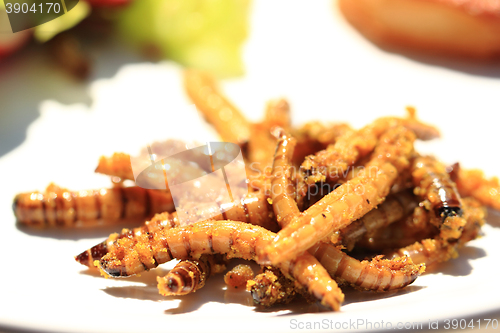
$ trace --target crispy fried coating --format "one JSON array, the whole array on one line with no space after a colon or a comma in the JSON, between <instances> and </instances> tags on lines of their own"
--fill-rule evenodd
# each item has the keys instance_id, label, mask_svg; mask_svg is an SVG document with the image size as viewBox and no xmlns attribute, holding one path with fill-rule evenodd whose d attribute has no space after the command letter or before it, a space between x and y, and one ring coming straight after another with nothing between
<instances>
[{"instance_id":1,"label":"crispy fried coating","mask_svg":"<svg viewBox=\"0 0 500 333\"><path fill-rule=\"evenodd\" d=\"M413 152L413 143L415 136L412 132L401 126L397 126L387 131L381 138L380 143L374 153L372 160L368 163L365 170L357 177L345 183L326 196L304 212L293 219L291 223L280 231L277 238L258 253L260 262L276 264L284 260L292 258L299 253L311 247L331 233L343 228L364 215L382 202L388 194L393 183L400 172L409 166L409 158Z\"/></svg>"},{"instance_id":2,"label":"crispy fried coating","mask_svg":"<svg viewBox=\"0 0 500 333\"><path fill-rule=\"evenodd\" d=\"M115 224L126 221L141 221L157 213L174 211L174 205L172 197L169 192L157 190L148 190L138 187L126 187L102 188L97 190L71 191L61 188L54 184L50 184L44 192L21 193L16 196L13 205L13 210L18 222L25 225L41 227L78 227Z\"/></svg>"},{"instance_id":3,"label":"crispy fried coating","mask_svg":"<svg viewBox=\"0 0 500 333\"><path fill-rule=\"evenodd\" d=\"M242 289L247 285L247 281L253 279L254 275L252 268L248 265L243 264L239 264L225 274L224 279L225 283L230 287L237 289L239 288Z\"/></svg>"},{"instance_id":4,"label":"crispy fried coating","mask_svg":"<svg viewBox=\"0 0 500 333\"><path fill-rule=\"evenodd\" d=\"M122 277L133 275L155 267L172 259L198 259L204 254L225 254L229 258L235 257L250 260L256 260L257 249L270 240L274 238L276 234L257 226L252 226L242 222L226 221L206 221L183 227L158 230L154 233L136 234L132 237L118 239L113 249L104 256L97 262L101 271L105 276ZM305 252L291 260L281 262L278 266L287 277L293 278L325 305L336 311L340 308L344 295L329 275L313 256Z\"/></svg>"},{"instance_id":5,"label":"crispy fried coating","mask_svg":"<svg viewBox=\"0 0 500 333\"><path fill-rule=\"evenodd\" d=\"M237 143L242 143L248 141L250 134L250 127L248 122L242 114L220 91L216 84L214 78L207 73L196 70L186 70L184 73L184 83L186 91L188 95L199 110L207 120L210 123L214 126L223 141Z\"/></svg>"},{"instance_id":6,"label":"crispy fried coating","mask_svg":"<svg viewBox=\"0 0 500 333\"><path fill-rule=\"evenodd\" d=\"M223 256L209 255L203 255L197 260L181 260L165 277L157 277L158 287L159 293L164 296L180 296L195 292L205 286L206 282L211 275L219 273L225 270L227 261Z\"/></svg>"}]
</instances>

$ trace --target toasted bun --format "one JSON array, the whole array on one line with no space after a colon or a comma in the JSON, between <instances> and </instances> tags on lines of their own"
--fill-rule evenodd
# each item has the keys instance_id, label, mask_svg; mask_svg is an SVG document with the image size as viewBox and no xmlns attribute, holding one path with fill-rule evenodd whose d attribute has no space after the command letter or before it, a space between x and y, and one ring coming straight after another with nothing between
<instances>
[{"instance_id":1,"label":"toasted bun","mask_svg":"<svg viewBox=\"0 0 500 333\"><path fill-rule=\"evenodd\" d=\"M500 0L338 0L341 11L349 22L365 36L382 47L417 50L429 53L434 53L472 58L485 59L500 58Z\"/></svg>"}]
</instances>

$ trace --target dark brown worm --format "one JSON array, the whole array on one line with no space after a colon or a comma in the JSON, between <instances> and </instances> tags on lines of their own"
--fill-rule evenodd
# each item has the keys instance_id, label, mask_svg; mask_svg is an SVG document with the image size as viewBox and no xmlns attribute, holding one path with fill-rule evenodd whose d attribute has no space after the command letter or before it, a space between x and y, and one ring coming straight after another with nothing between
<instances>
[{"instance_id":1,"label":"dark brown worm","mask_svg":"<svg viewBox=\"0 0 500 333\"><path fill-rule=\"evenodd\" d=\"M99 261L99 267L104 276L124 277L140 273L173 259L199 259L202 254L225 254L229 258L237 257L248 260L257 260L256 250L277 235L261 227L233 221L206 221L183 227L159 230L153 233L143 234L118 240L116 246ZM336 284L315 258L305 251L292 260L284 261L277 265L287 277L293 278L324 304L334 310L339 310L344 296Z\"/></svg>"},{"instance_id":2,"label":"dark brown worm","mask_svg":"<svg viewBox=\"0 0 500 333\"><path fill-rule=\"evenodd\" d=\"M181 227L181 223L177 217L177 212L171 214L167 213L158 214L142 226L131 230L125 229L119 234L113 234L108 239L76 256L75 261L93 268L93 262L100 259L114 247L117 240L123 238L130 238L136 235L151 233L168 228ZM267 198L262 192L254 192L248 194L242 201L235 206L224 213L213 217L214 220L230 219L261 226L270 230L277 230L277 225L275 221L271 206L267 200Z\"/></svg>"},{"instance_id":3,"label":"dark brown worm","mask_svg":"<svg viewBox=\"0 0 500 333\"><path fill-rule=\"evenodd\" d=\"M410 116L406 118L386 117L378 119L371 124L358 131L348 133L337 140L334 144L329 146L324 150L317 152L313 155L307 156L302 164L298 175L299 183L297 191L297 200L299 207L302 206L302 202L308 191L308 187L320 182L327 180L332 181L339 179L341 174L348 171L357 161L371 153L375 147L380 136L390 128L398 125L409 129L415 133L418 138L425 139L429 139L439 137L439 132L433 127L422 123L415 118L413 113L410 112Z\"/></svg>"},{"instance_id":4,"label":"dark brown worm","mask_svg":"<svg viewBox=\"0 0 500 333\"><path fill-rule=\"evenodd\" d=\"M463 218L467 221L460 236L457 241L451 244L438 235L436 238L428 238L393 252L390 256L394 257L403 256L409 256L416 263L423 263L428 266L449 260L458 256L457 250L478 236L481 227L485 222L486 211L477 200L470 198L463 198ZM459 217L449 217L455 219Z\"/></svg>"},{"instance_id":5,"label":"dark brown worm","mask_svg":"<svg viewBox=\"0 0 500 333\"><path fill-rule=\"evenodd\" d=\"M423 239L435 237L440 231L432 224L430 222L429 212L422 207L416 207L411 215L384 228L376 231L370 235L364 235L358 244L363 248L369 249L373 251L385 251L388 249L399 248L407 246Z\"/></svg>"},{"instance_id":6,"label":"dark brown worm","mask_svg":"<svg viewBox=\"0 0 500 333\"><path fill-rule=\"evenodd\" d=\"M214 274L219 273L225 270L227 262L223 256L217 255L203 255L197 260L184 260L180 262L164 277L157 277L158 287L159 293L165 296L179 296L188 294L194 292L203 287L210 276Z\"/></svg>"},{"instance_id":7,"label":"dark brown worm","mask_svg":"<svg viewBox=\"0 0 500 333\"><path fill-rule=\"evenodd\" d=\"M14 198L13 209L18 222L29 226L55 226L78 227L99 224L106 225L126 221L139 221L161 212L170 212L174 210L173 198L169 192L156 190L146 190L139 187L118 187L106 189L79 191L69 191L52 184L47 187L45 192L36 192L19 194Z\"/></svg>"},{"instance_id":8,"label":"dark brown worm","mask_svg":"<svg viewBox=\"0 0 500 333\"><path fill-rule=\"evenodd\" d=\"M414 159L412 166L412 175L415 188L414 192L427 202L430 210L434 212L435 216L439 219L438 226L448 217L453 216L462 216L461 199L454 183L447 172L446 166L438 161L434 158L429 156L421 156Z\"/></svg>"}]
</instances>

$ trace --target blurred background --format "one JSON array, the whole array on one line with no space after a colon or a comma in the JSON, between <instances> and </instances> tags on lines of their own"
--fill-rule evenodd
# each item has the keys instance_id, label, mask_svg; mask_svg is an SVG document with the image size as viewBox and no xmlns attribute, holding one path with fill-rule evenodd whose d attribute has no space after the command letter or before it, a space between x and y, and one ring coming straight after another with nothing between
<instances>
[{"instance_id":1,"label":"blurred background","mask_svg":"<svg viewBox=\"0 0 500 333\"><path fill-rule=\"evenodd\" d=\"M454 1L407 0L371 1L387 7L349 8L349 0L286 1L274 0L80 0L66 14L34 28L13 33L7 13L11 2L0 0L0 169L6 177L0 197L0 217L6 222L3 227L13 243L27 242L63 259L100 240L104 235L77 235L72 238L28 235L16 229L11 209L12 198L16 193L43 189L52 181L72 189L86 189L109 185L109 179L93 174L99 156L121 151L134 153L153 137L189 139L196 135L194 116L186 110L191 104L182 87L182 69L200 68L218 77L225 94L252 122L262 118L266 101L283 96L290 102L294 126L313 120L346 121L358 128L381 116L402 116L406 105L416 106L420 119L441 128L443 139L432 143L417 142L419 152L435 154L446 163L460 162L465 168L481 168L490 176L499 175L500 158L493 148L497 140L500 109L500 64L498 60L500 15L497 5L490 8L449 7ZM15 289L5 298L32 313L32 323L49 323L51 319L35 307L50 296L49 290L37 290L32 303L19 300ZM46 278L55 287L73 291L73 282L89 283L91 277L78 274L80 268L69 258L59 269L63 281ZM468 283L486 289L487 285L471 275L468 265L468 276L449 276L454 282L436 280L432 287L454 293L458 284ZM498 318L498 306L485 301L485 294L474 291L466 295L472 304L483 304L483 308ZM429 11L429 7L398 8L398 1L408 3L433 3L435 11L455 21L444 20L439 16L414 16ZM447 311L461 314L473 311L449 301ZM372 310L373 302L353 302L350 309ZM57 308L69 318L62 326L71 327L72 310ZM95 287L99 300L108 302L111 297ZM439 311L428 305L423 316L435 316ZM465 36L464 28L473 34L448 45L454 36ZM23 313L4 313L22 323ZM483 50L480 57L465 51L474 47ZM89 297L82 305L89 312L94 301ZM150 303L140 311L158 311ZM426 45L429 36L441 36ZM38 1L26 0L30 7ZM480 260L470 260L486 267ZM449 35L438 31L452 31Z\"/></svg>"}]
</instances>

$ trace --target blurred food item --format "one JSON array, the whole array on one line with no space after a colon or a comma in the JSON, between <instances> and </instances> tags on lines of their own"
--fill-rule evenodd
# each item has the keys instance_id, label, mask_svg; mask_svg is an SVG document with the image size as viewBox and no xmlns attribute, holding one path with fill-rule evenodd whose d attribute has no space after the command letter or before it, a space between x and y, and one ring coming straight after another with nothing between
<instances>
[{"instance_id":1,"label":"blurred food item","mask_svg":"<svg viewBox=\"0 0 500 333\"><path fill-rule=\"evenodd\" d=\"M184 84L187 94L206 120L213 125L220 135L223 140L227 142L240 143L248 141L250 134L250 124L240 110L229 101L221 92L213 76L201 71L195 70L186 70L184 74Z\"/></svg>"},{"instance_id":2,"label":"blurred food item","mask_svg":"<svg viewBox=\"0 0 500 333\"><path fill-rule=\"evenodd\" d=\"M50 55L57 67L68 73L75 78L81 80L87 79L91 71L91 63L89 57L84 51L81 44L77 38L70 34L65 33L58 35L48 43Z\"/></svg>"},{"instance_id":3,"label":"blurred food item","mask_svg":"<svg viewBox=\"0 0 500 333\"><path fill-rule=\"evenodd\" d=\"M500 1L496 0L339 0L340 9L348 21L366 37L383 47L394 48L398 50L417 50L421 52L478 59L485 59L500 58Z\"/></svg>"},{"instance_id":4,"label":"blurred food item","mask_svg":"<svg viewBox=\"0 0 500 333\"><path fill-rule=\"evenodd\" d=\"M142 0L134 2L123 10L117 21L118 30L127 41L140 48L145 52L149 52L153 49L162 57L171 59L186 66L210 71L219 76L232 76L242 74L243 70L241 55L241 47L248 33L248 26L249 0Z\"/></svg>"},{"instance_id":5,"label":"blurred food item","mask_svg":"<svg viewBox=\"0 0 500 333\"><path fill-rule=\"evenodd\" d=\"M75 77L83 79L91 73L91 67L79 43L84 35L86 42L93 27L104 25L113 27L112 31L122 35L125 41L139 48L145 56L156 59L170 59L186 66L206 70L218 76L235 76L243 73L241 47L248 34L248 17L250 0L126 0L81 0L64 15L28 30L13 33L3 2L0 3L0 59L14 53L29 42L32 34L37 42L44 43L54 38L61 33L71 29L72 38L65 37L49 46L50 50L60 67ZM99 39L105 38L102 34L93 37ZM35 18L35 22L39 22L40 18Z\"/></svg>"},{"instance_id":6,"label":"blurred food item","mask_svg":"<svg viewBox=\"0 0 500 333\"><path fill-rule=\"evenodd\" d=\"M91 10L90 5L83 1L79 1L76 6L75 6L65 14L55 19L45 23L37 26L33 29L34 31L34 38L38 41L43 43L51 39L58 34L62 32L70 29L76 26L83 20L90 15Z\"/></svg>"},{"instance_id":7,"label":"blurred food item","mask_svg":"<svg viewBox=\"0 0 500 333\"><path fill-rule=\"evenodd\" d=\"M12 33L8 17L2 2L0 2L0 60L5 57L16 52L16 51L20 49L30 41L32 34L29 30L22 31L17 33Z\"/></svg>"}]
</instances>

